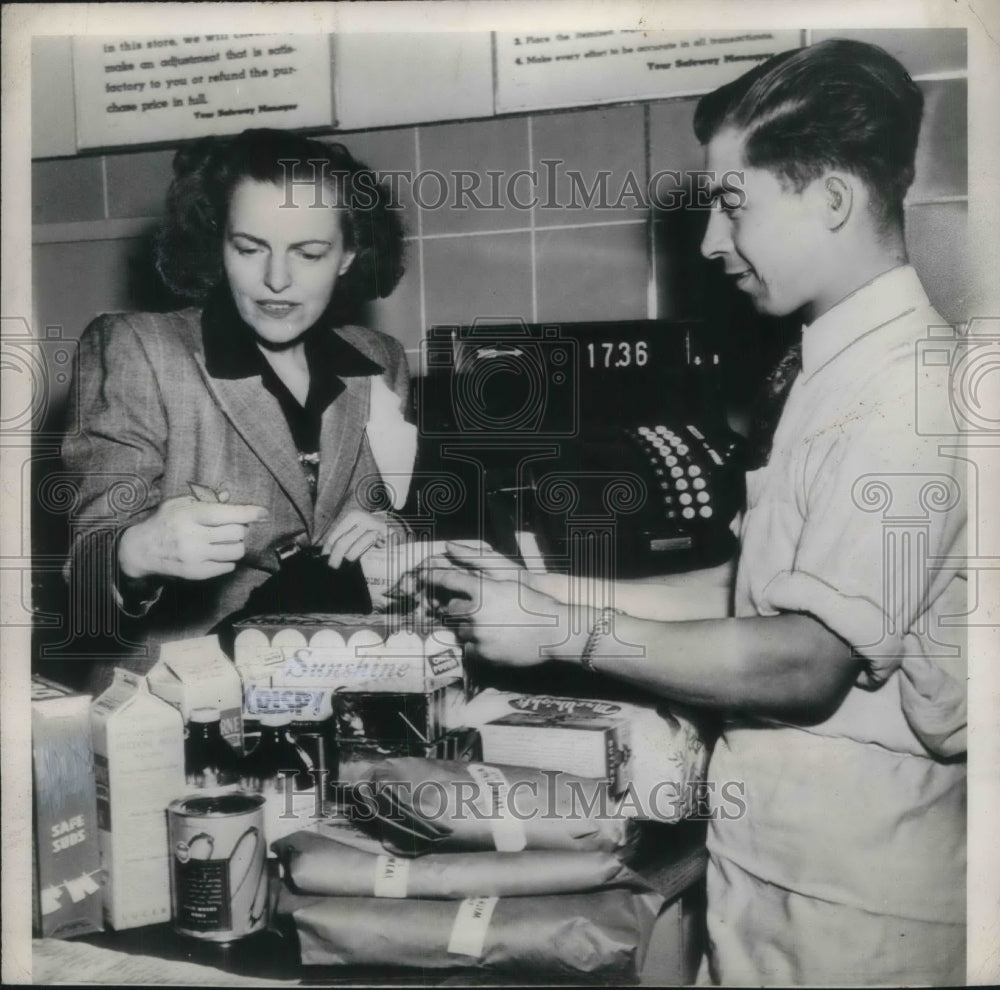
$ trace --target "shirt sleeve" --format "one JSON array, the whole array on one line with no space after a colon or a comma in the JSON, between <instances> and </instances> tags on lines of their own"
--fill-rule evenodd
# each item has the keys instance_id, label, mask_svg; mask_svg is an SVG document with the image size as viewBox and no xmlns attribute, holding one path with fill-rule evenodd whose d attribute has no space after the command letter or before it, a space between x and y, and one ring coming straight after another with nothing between
<instances>
[{"instance_id":1,"label":"shirt sleeve","mask_svg":"<svg viewBox=\"0 0 1000 990\"><path fill-rule=\"evenodd\" d=\"M965 608L966 581L960 564L966 554L966 463L940 450L940 438L919 436L912 424L912 402L886 402L807 442L797 456L797 500L804 522L791 570L778 573L764 590L770 609L810 613L852 646L865 665L858 686L877 691L898 671L903 712L913 731L932 752L947 757L964 751L966 723L966 664L959 620Z\"/></svg>"}]
</instances>

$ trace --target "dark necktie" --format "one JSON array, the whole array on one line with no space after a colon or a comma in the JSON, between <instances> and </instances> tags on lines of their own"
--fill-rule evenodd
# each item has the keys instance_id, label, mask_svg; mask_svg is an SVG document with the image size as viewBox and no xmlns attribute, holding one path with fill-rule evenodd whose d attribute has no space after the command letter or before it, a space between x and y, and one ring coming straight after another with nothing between
<instances>
[{"instance_id":1,"label":"dark necktie","mask_svg":"<svg viewBox=\"0 0 1000 990\"><path fill-rule=\"evenodd\" d=\"M787 350L767 377L754 408L749 441L750 451L748 470L754 470L767 464L771 451L774 433L791 388L801 369L801 341L796 341Z\"/></svg>"}]
</instances>

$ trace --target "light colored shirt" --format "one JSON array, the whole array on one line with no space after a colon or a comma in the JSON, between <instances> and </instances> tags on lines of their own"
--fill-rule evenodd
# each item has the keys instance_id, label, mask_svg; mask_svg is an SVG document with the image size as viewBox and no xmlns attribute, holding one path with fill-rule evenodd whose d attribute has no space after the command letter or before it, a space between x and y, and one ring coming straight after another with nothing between
<instances>
[{"instance_id":1,"label":"light colored shirt","mask_svg":"<svg viewBox=\"0 0 1000 990\"><path fill-rule=\"evenodd\" d=\"M803 365L779 421L769 464L749 476L734 604L737 617L807 612L850 644L863 661L863 673L832 717L816 725L790 726L771 720L735 719L726 724L709 769L716 787L737 780L745 788L746 814L738 820L715 820L710 825L709 850L728 878L740 872L796 895L871 913L933 923L962 923L965 912L965 797L966 667L961 622L966 608L966 481L963 460L921 418L919 404L946 410L947 368L921 363L917 344L945 322L933 310L912 267L901 267L877 277L803 330ZM811 952L809 935L788 933L788 951ZM781 931L788 920L757 918L756 927ZM815 932L815 951L830 951L821 932ZM726 918L725 904L716 903L712 913Z\"/></svg>"}]
</instances>

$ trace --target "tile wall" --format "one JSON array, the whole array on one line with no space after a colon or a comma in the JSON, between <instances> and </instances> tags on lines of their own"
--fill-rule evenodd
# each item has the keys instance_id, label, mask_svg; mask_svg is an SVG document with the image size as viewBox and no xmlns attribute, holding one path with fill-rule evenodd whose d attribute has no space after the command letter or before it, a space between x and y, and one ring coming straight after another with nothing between
<instances>
[{"instance_id":1,"label":"tile wall","mask_svg":"<svg viewBox=\"0 0 1000 990\"><path fill-rule=\"evenodd\" d=\"M696 253L702 218L668 211L652 216L635 194L658 169L698 169L702 158L690 125L695 99L675 99L581 110L345 133L334 137L377 170L400 170L423 179L398 185L408 240L407 275L390 298L371 304L365 320L397 336L408 350L414 370L418 370L422 334L432 324L468 322L477 317L520 317L532 322L700 315L707 291L716 291ZM97 312L170 306L150 268L150 240L171 175L171 149L40 160L33 163L35 316L38 327L58 326L74 338ZM961 321L969 317L965 232L967 210L966 87L961 51L907 52L926 97L926 116L917 163L917 179L908 199L907 224L912 255L935 303L948 320ZM456 192L460 181L474 190L482 209ZM455 174L441 207L442 186L433 173ZM520 169L539 176L535 188L526 174L512 181Z\"/></svg>"}]
</instances>

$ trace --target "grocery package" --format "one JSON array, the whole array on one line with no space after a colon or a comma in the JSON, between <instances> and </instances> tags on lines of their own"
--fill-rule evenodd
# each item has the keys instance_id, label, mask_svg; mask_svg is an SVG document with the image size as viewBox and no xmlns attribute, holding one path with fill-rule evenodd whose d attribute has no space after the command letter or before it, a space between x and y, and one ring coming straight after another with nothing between
<instances>
[{"instance_id":1,"label":"grocery package","mask_svg":"<svg viewBox=\"0 0 1000 990\"><path fill-rule=\"evenodd\" d=\"M263 615L239 621L234 626L234 659L246 687L300 689L324 692L324 702L334 689L422 691L428 681L446 683L463 679L462 652L452 632L438 626L418 624L412 617L401 618L383 614L342 614L310 613Z\"/></svg>"},{"instance_id":2,"label":"grocery package","mask_svg":"<svg viewBox=\"0 0 1000 990\"><path fill-rule=\"evenodd\" d=\"M428 852L487 850L517 852L527 849L624 850L635 834L627 817L616 814L604 782L556 771L409 757L390 759L374 764L368 776L349 791L353 821L377 832L388 849L408 856Z\"/></svg>"},{"instance_id":3,"label":"grocery package","mask_svg":"<svg viewBox=\"0 0 1000 990\"><path fill-rule=\"evenodd\" d=\"M625 761L596 775L610 777L616 790L624 788L617 798L621 815L676 823L694 813L707 767L708 751L694 716L675 704L525 694L488 688L459 706L445 707L445 721L448 728L461 725L479 729L483 739L483 759L490 762L518 762L547 769L579 769L586 755L588 771L600 770L602 763L595 740L604 732L606 755L624 746L628 752ZM573 727L571 735L580 751L575 754L568 744L567 722ZM608 756L607 763L618 761L619 756ZM589 750L580 741L590 738Z\"/></svg>"},{"instance_id":4,"label":"grocery package","mask_svg":"<svg viewBox=\"0 0 1000 990\"><path fill-rule=\"evenodd\" d=\"M428 743L441 735L443 718L445 686L429 681L421 691L362 691L346 689L336 691L332 699L338 741L354 739L368 739L407 744Z\"/></svg>"},{"instance_id":5,"label":"grocery package","mask_svg":"<svg viewBox=\"0 0 1000 990\"><path fill-rule=\"evenodd\" d=\"M616 979L619 983L636 980L644 962L652 929L663 898L654 892L618 888L596 892L530 897L479 896L461 900L418 900L355 897L305 897L282 889L277 899L277 913L295 923L303 964L417 967L422 970L470 969L521 974L526 978L553 977Z\"/></svg>"},{"instance_id":6,"label":"grocery package","mask_svg":"<svg viewBox=\"0 0 1000 990\"><path fill-rule=\"evenodd\" d=\"M566 893L621 886L645 889L643 882L612 853L600 851L532 850L513 852L486 851L462 853L436 853L410 858L361 849L338 839L335 831L318 830L313 832L299 831L280 840L274 845L286 879L299 894L388 898L417 898L460 899L477 895L520 896Z\"/></svg>"},{"instance_id":7,"label":"grocery package","mask_svg":"<svg viewBox=\"0 0 1000 990\"><path fill-rule=\"evenodd\" d=\"M430 755L446 733L444 707L458 705L466 698L461 650L452 632L415 618L384 615L310 613L265 615L242 620L234 625L234 659L244 683L244 716L248 738L258 732L260 716L283 711L292 715L292 730L326 779L357 779L373 755Z\"/></svg>"},{"instance_id":8,"label":"grocery package","mask_svg":"<svg viewBox=\"0 0 1000 990\"><path fill-rule=\"evenodd\" d=\"M253 757L265 732L265 725L276 718L285 719L287 732L294 740L294 744L308 768L314 773L313 782L325 793L339 777L339 756L334 723L331 717L317 719L305 717L296 717L287 709L276 706L263 712L244 715L244 751L250 759L244 760L244 766L253 769Z\"/></svg>"},{"instance_id":9,"label":"grocery package","mask_svg":"<svg viewBox=\"0 0 1000 990\"><path fill-rule=\"evenodd\" d=\"M160 648L159 660L147 674L149 688L152 693L178 708L185 722L190 722L192 709L202 707L219 708L221 733L231 746L240 752L243 744L242 711L242 686L239 674L221 648L217 636L210 635L165 643Z\"/></svg>"},{"instance_id":10,"label":"grocery package","mask_svg":"<svg viewBox=\"0 0 1000 990\"><path fill-rule=\"evenodd\" d=\"M90 698L37 675L31 679L32 774L33 788L33 930L36 936L62 938L102 931L102 889L90 716Z\"/></svg>"},{"instance_id":11,"label":"grocery package","mask_svg":"<svg viewBox=\"0 0 1000 990\"><path fill-rule=\"evenodd\" d=\"M229 792L205 792L173 801L167 810L171 873L172 916L175 929L183 934L208 941L229 942L266 928L268 917L268 877L266 867L263 806L265 799L260 795Z\"/></svg>"},{"instance_id":12,"label":"grocery package","mask_svg":"<svg viewBox=\"0 0 1000 990\"><path fill-rule=\"evenodd\" d=\"M585 705L572 705L563 710L553 704L542 710L515 712L487 722L480 730L484 761L529 766L543 769L560 769L579 776L594 777L607 781L612 793L621 794L631 781L630 727L627 720L602 713L600 703Z\"/></svg>"},{"instance_id":13,"label":"grocery package","mask_svg":"<svg viewBox=\"0 0 1000 990\"><path fill-rule=\"evenodd\" d=\"M263 796L263 824L265 840L268 845L283 836L309 826L321 816L324 781L308 754L292 731L290 716L286 713L271 713L261 716L259 740L243 759L242 782L246 789Z\"/></svg>"},{"instance_id":14,"label":"grocery package","mask_svg":"<svg viewBox=\"0 0 1000 990\"><path fill-rule=\"evenodd\" d=\"M184 759L184 728L179 710L149 692L145 677L119 667L109 688L94 701L91 710L101 861L107 877L105 892L105 920L117 930L170 920L170 900L166 808L186 791Z\"/></svg>"},{"instance_id":15,"label":"grocery package","mask_svg":"<svg viewBox=\"0 0 1000 990\"><path fill-rule=\"evenodd\" d=\"M221 715L218 708L206 706L192 709L186 728L186 736L184 744L186 782L194 788L220 788L235 789L239 787L242 769L239 755L221 733Z\"/></svg>"},{"instance_id":16,"label":"grocery package","mask_svg":"<svg viewBox=\"0 0 1000 990\"><path fill-rule=\"evenodd\" d=\"M339 766L338 779L343 784L350 785L366 778L375 764L386 759L397 757L417 756L429 759L482 762L482 754L480 736L478 730L464 728L452 730L426 743L407 739L399 740L389 740L347 737L338 739L337 745Z\"/></svg>"}]
</instances>

